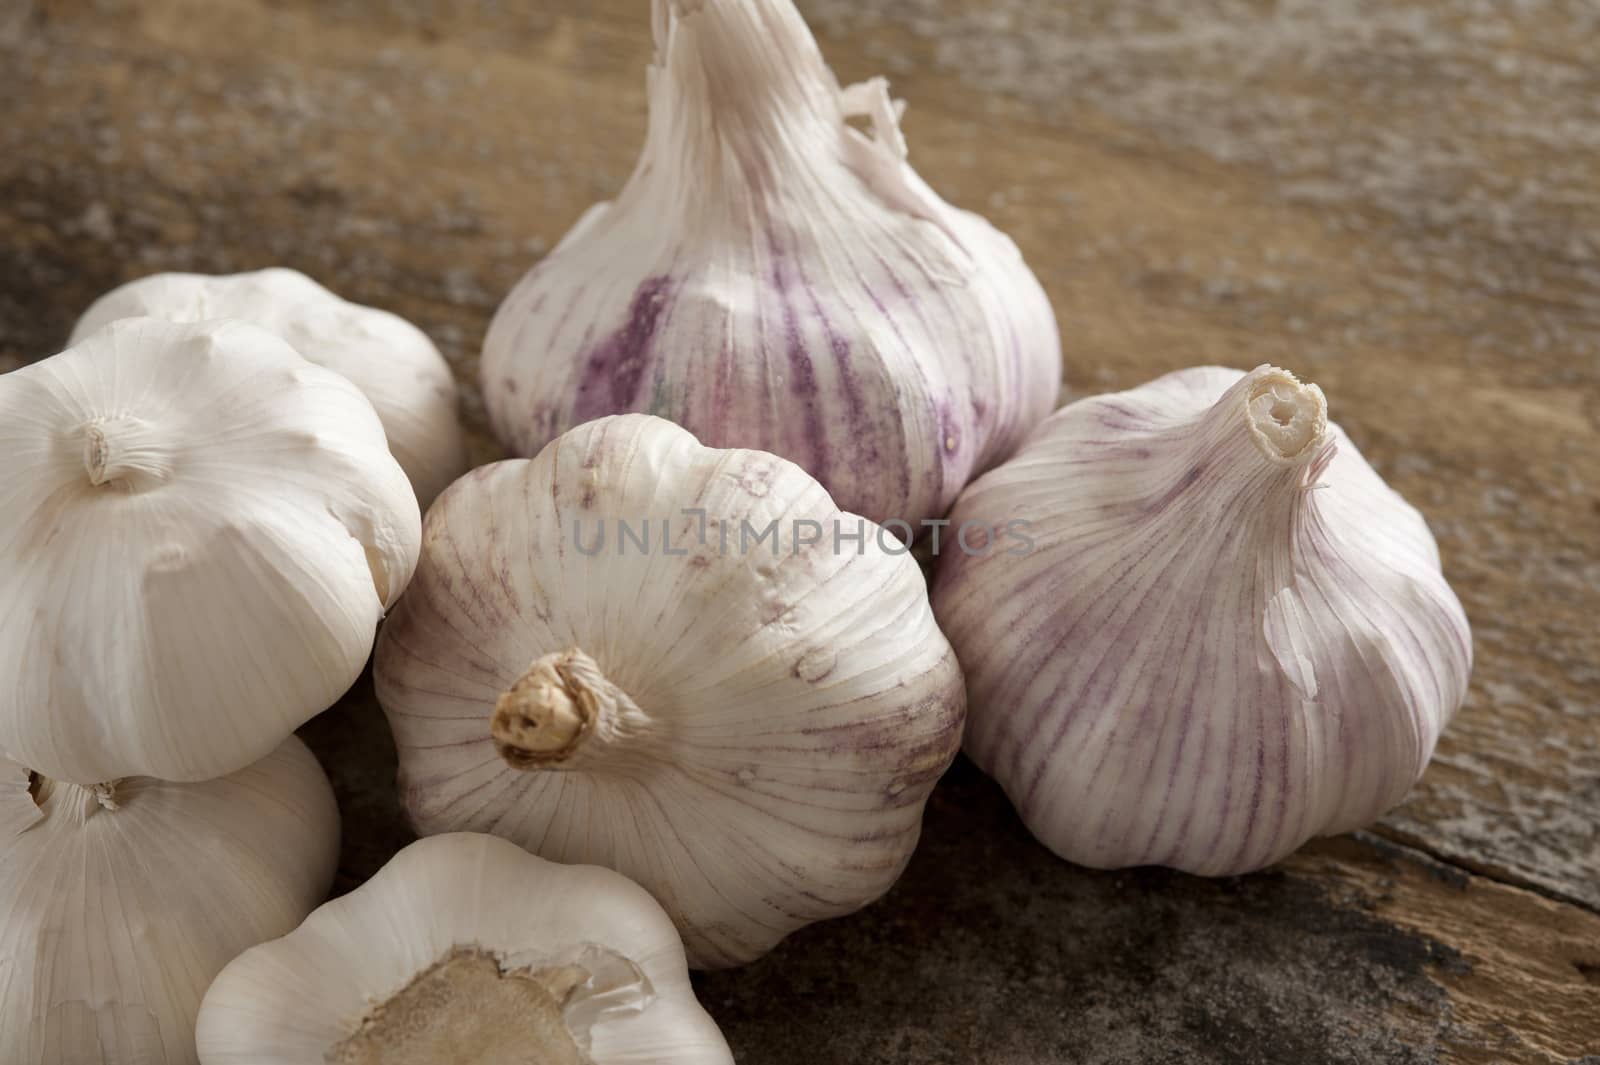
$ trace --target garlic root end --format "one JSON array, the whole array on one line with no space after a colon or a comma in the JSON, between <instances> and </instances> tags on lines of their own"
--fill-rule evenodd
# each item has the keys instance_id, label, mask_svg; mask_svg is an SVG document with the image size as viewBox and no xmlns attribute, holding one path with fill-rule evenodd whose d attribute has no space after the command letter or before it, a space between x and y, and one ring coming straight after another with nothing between
<instances>
[{"instance_id":1,"label":"garlic root end","mask_svg":"<svg viewBox=\"0 0 1600 1065\"><path fill-rule=\"evenodd\" d=\"M394 994L372 1008L355 1032L331 1049L326 1060L335 1065L427 1065L446 1060L479 1062L483 1065L511 1065L532 1060L557 1065L589 1065L591 1060L566 1022L565 1009L591 975L577 965L506 971L496 955L472 945L455 947Z\"/></svg>"}]
</instances>

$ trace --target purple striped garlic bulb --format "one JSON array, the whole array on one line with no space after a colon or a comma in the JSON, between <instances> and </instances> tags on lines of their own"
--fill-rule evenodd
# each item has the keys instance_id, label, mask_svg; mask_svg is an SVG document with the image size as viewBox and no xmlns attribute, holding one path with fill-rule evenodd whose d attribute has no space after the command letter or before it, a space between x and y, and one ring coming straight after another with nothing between
<instances>
[{"instance_id":1,"label":"purple striped garlic bulb","mask_svg":"<svg viewBox=\"0 0 1600 1065\"><path fill-rule=\"evenodd\" d=\"M604 414L644 411L676 421L711 446L759 448L791 459L821 482L841 507L879 522L940 517L971 477L1005 458L1053 405L1061 377L1059 340L1051 307L1013 242L978 216L946 205L910 168L896 103L882 78L841 89L791 0L654 0L657 57L649 73L649 128L639 165L616 200L592 208L554 251L527 274L499 309L486 339L480 370L490 420L503 445L530 456L563 431ZM848 123L864 118L871 135Z\"/></svg>"},{"instance_id":2,"label":"purple striped garlic bulb","mask_svg":"<svg viewBox=\"0 0 1600 1065\"><path fill-rule=\"evenodd\" d=\"M1058 855L1103 869L1155 863L1205 875L1241 874L1280 860L1313 836L1340 833L1368 824L1401 801L1424 770L1441 731L1465 696L1472 657L1468 619L1441 573L1438 551L1422 516L1381 480L1327 415L1322 391L1265 365L1250 373L1207 366L1173 373L1136 389L1074 402L1041 424L1014 459L970 485L951 514L973 550L946 550L935 588L935 610L967 674L970 707L967 751L1006 790L1032 832Z\"/></svg>"},{"instance_id":3,"label":"purple striped garlic bulb","mask_svg":"<svg viewBox=\"0 0 1600 1065\"><path fill-rule=\"evenodd\" d=\"M954 654L935 622L919 566L895 534L836 508L823 488L794 464L763 452L706 448L679 426L653 416L625 415L591 421L559 437L532 460L509 460L474 470L446 491L426 516L420 569L382 630L375 666L376 688L399 748L401 799L421 834L468 831L498 834L547 859L615 868L648 889L672 917L696 968L726 967L754 960L804 924L854 911L887 891L915 849L925 800L959 748L965 698Z\"/></svg>"}]
</instances>

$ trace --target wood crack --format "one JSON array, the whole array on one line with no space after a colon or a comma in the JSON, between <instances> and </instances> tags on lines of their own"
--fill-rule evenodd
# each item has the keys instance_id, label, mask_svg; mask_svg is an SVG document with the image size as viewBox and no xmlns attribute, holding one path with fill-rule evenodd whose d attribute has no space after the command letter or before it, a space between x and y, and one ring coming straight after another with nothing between
<instances>
[{"instance_id":1,"label":"wood crack","mask_svg":"<svg viewBox=\"0 0 1600 1065\"><path fill-rule=\"evenodd\" d=\"M1477 877L1507 887L1529 892L1552 902L1600 916L1600 907L1580 897L1560 891L1522 876L1507 868L1450 854L1414 835L1388 826L1379 825L1358 834L1419 854L1437 863L1471 876Z\"/></svg>"}]
</instances>

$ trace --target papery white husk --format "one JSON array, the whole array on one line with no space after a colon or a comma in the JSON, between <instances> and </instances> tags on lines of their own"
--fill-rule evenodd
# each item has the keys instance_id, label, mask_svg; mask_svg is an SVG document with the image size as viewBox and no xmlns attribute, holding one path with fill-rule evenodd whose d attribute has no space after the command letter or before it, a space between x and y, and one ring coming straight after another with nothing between
<instances>
[{"instance_id":1,"label":"papery white husk","mask_svg":"<svg viewBox=\"0 0 1600 1065\"><path fill-rule=\"evenodd\" d=\"M1057 853L1080 864L1108 868L1157 863L1203 874L1235 874L1276 862L1312 836L1355 830L1397 804L1423 772L1443 727L1464 699L1472 656L1468 620L1442 575L1436 546L1421 516L1381 480L1326 414L1322 393L1269 366L1250 373L1204 367L1173 373L1135 390L1074 402L1043 423L1013 460L973 483L952 511L952 522L1011 527L980 557L953 550L942 556L933 602L966 672L972 711L966 749L1005 788L1033 832Z\"/></svg>"},{"instance_id":2,"label":"papery white husk","mask_svg":"<svg viewBox=\"0 0 1600 1065\"><path fill-rule=\"evenodd\" d=\"M820 485L791 463L758 451L704 449L689 433L661 419L631 414L591 422L562 436L533 460L513 460L478 469L447 490L429 514L418 576L386 624L376 657L375 680L398 745L403 801L419 831L493 831L551 859L615 867L649 889L672 915L697 968L751 961L805 923L853 911L887 891L914 849L926 797L958 749L964 706L958 667L929 607L923 575L912 557L864 519L838 511ZM489 726L498 701L540 657L575 649L593 657L612 706L570 760L543 768L515 769L498 754ZM617 542L619 520L652 529L648 554ZM740 539L744 520L757 532L777 521L778 549ZM866 540L835 547L834 525ZM816 521L821 542L800 546L814 531L797 520ZM662 547L662 522L671 527L671 554Z\"/></svg>"},{"instance_id":3,"label":"papery white husk","mask_svg":"<svg viewBox=\"0 0 1600 1065\"><path fill-rule=\"evenodd\" d=\"M842 508L878 521L938 518L972 476L1005 457L1054 404L1060 380L1060 347L1052 307L1012 241L979 217L943 203L909 166L898 111L882 78L841 90L791 0L657 0L648 138L633 177L615 201L592 208L558 247L521 281L496 314L481 359L483 391L494 430L509 450L529 456L570 426L603 415L637 410L670 418L711 446L761 448L793 460L822 482ZM868 119L870 137L847 123L854 117Z\"/></svg>"},{"instance_id":4,"label":"papery white husk","mask_svg":"<svg viewBox=\"0 0 1600 1065\"><path fill-rule=\"evenodd\" d=\"M731 1065L732 1057L719 1031L694 997L681 944L670 921L648 893L615 872L590 866L563 866L534 857L509 842L489 836L463 833L437 836L409 845L361 888L316 910L294 933L243 953L216 979L201 1009L197 1039L202 1065L315 1065L359 1030L374 1009L457 948L476 948L493 955L504 973L572 964L589 976L566 1003L563 1021L590 1065L648 1061L654 1065ZM466 1060L471 1035L485 1033L501 1021L487 1008L462 1029L454 1060ZM514 1059L546 1061L535 1046Z\"/></svg>"},{"instance_id":5,"label":"papery white husk","mask_svg":"<svg viewBox=\"0 0 1600 1065\"><path fill-rule=\"evenodd\" d=\"M359 675L384 608L401 592L416 563L421 519L411 487L390 453L372 406L347 379L303 360L282 338L237 320L182 325L150 318L121 320L58 355L0 377L0 616L0 752L52 778L86 784L140 774L171 780L206 780L243 767L271 752L295 727L333 703Z\"/></svg>"},{"instance_id":6,"label":"papery white husk","mask_svg":"<svg viewBox=\"0 0 1600 1065\"><path fill-rule=\"evenodd\" d=\"M326 895L336 866L339 834L338 814L331 789L314 756L293 737L261 761L222 779L182 785L137 777L92 788L35 779L36 805L27 768L0 760L0 1061L33 1065L173 1065L195 1062L194 1025L201 999L214 976L242 950L292 930Z\"/></svg>"},{"instance_id":7,"label":"papery white husk","mask_svg":"<svg viewBox=\"0 0 1600 1065\"><path fill-rule=\"evenodd\" d=\"M348 378L369 399L382 422L391 451L411 481L422 508L467 468L466 444L457 415L456 389L449 367L430 339L411 323L391 312L346 301L302 273L284 267L230 275L162 273L131 281L101 296L76 323L70 343L75 344L117 319L148 316L183 322L228 318L252 322L280 336L308 360Z\"/></svg>"}]
</instances>

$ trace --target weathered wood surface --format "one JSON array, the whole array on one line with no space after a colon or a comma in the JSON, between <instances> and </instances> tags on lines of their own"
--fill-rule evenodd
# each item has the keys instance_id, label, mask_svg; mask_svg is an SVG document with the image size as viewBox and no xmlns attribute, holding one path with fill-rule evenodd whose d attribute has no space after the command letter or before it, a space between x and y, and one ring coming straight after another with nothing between
<instances>
[{"instance_id":1,"label":"weathered wood surface","mask_svg":"<svg viewBox=\"0 0 1600 1065\"><path fill-rule=\"evenodd\" d=\"M907 99L914 162L950 200L981 210L1016 237L1057 303L1073 392L1125 387L1191 362L1281 363L1324 385L1338 418L1378 467L1427 513L1476 631L1473 693L1412 800L1366 835L1316 843L1272 872L1220 882L1154 871L1091 873L1057 862L1027 837L994 786L960 763L932 801L922 851L891 897L858 916L801 932L763 963L699 983L743 1061L762 1063L1522 1062L1600 1061L1600 201L1600 8L1583 1L1491 5L1473 0L812 0L804 6L843 78L886 72ZM476 348L497 299L590 203L614 193L630 169L642 130L648 34L645 0L447 3L429 0L0 0L0 371L54 352L87 302L114 282L161 269L231 271L284 262L354 298L396 310L427 328L458 368L468 417L483 425L473 379ZM334 775L346 818L345 888L365 877L408 837L391 798L392 750L367 682L304 731ZM498 454L480 432L477 458Z\"/></svg>"}]
</instances>

